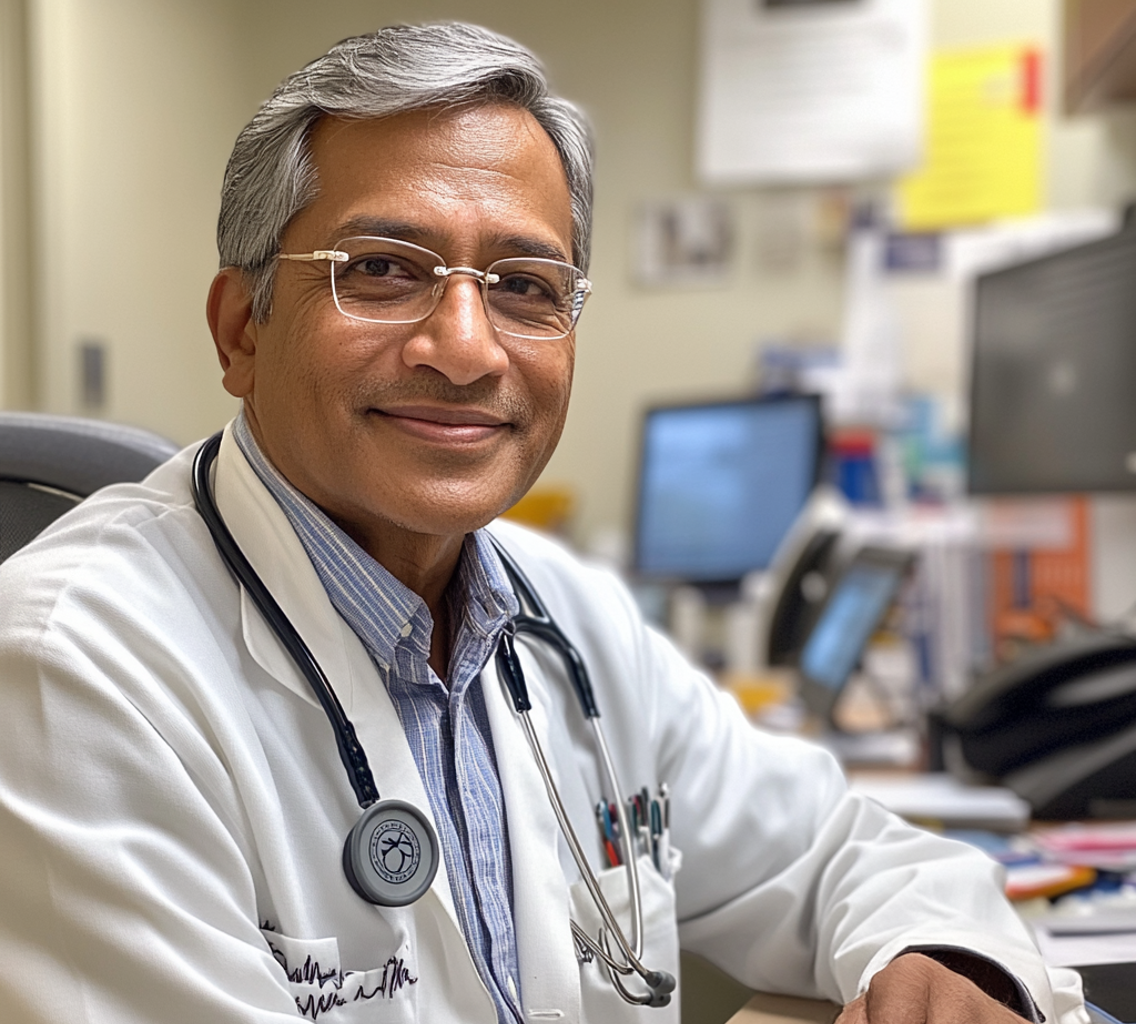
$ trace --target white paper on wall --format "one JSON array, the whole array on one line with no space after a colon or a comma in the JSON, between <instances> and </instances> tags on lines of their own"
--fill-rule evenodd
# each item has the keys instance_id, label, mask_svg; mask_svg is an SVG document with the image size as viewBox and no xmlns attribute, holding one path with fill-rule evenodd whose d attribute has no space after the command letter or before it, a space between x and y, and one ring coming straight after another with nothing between
<instances>
[{"instance_id":1,"label":"white paper on wall","mask_svg":"<svg viewBox=\"0 0 1136 1024\"><path fill-rule=\"evenodd\" d=\"M704 0L700 107L697 134L697 171L705 183L786 182L842 182L889 175L914 167L920 161L923 139L926 41L926 0L814 0L808 3L786 3L775 0Z\"/></svg>"}]
</instances>

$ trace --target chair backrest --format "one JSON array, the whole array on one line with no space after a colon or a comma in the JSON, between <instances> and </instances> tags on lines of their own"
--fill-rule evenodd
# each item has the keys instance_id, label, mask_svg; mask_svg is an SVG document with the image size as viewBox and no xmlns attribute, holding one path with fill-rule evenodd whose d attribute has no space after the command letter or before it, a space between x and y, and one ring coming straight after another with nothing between
<instances>
[{"instance_id":1,"label":"chair backrest","mask_svg":"<svg viewBox=\"0 0 1136 1024\"><path fill-rule=\"evenodd\" d=\"M0 414L0 563L27 543L55 519L101 487L115 482L138 481L179 450L173 442L138 428L89 419L22 412Z\"/></svg>"}]
</instances>

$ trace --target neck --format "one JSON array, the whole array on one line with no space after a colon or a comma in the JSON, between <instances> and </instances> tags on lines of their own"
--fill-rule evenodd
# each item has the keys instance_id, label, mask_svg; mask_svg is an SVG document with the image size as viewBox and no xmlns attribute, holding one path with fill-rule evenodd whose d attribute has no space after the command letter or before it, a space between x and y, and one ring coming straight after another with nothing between
<instances>
[{"instance_id":1,"label":"neck","mask_svg":"<svg viewBox=\"0 0 1136 1024\"><path fill-rule=\"evenodd\" d=\"M440 536L411 533L392 524L377 523L363 535L354 524L337 520L338 525L393 576L425 602L434 623L429 664L440 679L446 680L451 651L451 632L446 594L455 578L466 534Z\"/></svg>"},{"instance_id":2,"label":"neck","mask_svg":"<svg viewBox=\"0 0 1136 1024\"><path fill-rule=\"evenodd\" d=\"M248 427L259 450L290 483L313 502L365 551L405 586L424 601L434 623L431 641L430 666L441 679L445 680L451 653L451 627L446 594L454 579L466 535L465 531L439 534L416 532L374 515L362 515L350 518L334 512L319 500L319 495L291 476L266 443L255 410L247 399L243 410Z\"/></svg>"}]
</instances>

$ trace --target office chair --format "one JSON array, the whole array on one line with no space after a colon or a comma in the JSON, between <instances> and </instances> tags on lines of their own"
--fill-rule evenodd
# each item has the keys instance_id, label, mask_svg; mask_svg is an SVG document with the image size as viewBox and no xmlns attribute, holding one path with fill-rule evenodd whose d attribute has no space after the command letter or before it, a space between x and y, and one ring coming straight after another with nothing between
<instances>
[{"instance_id":1,"label":"office chair","mask_svg":"<svg viewBox=\"0 0 1136 1024\"><path fill-rule=\"evenodd\" d=\"M173 442L144 430L108 422L71 417L21 412L0 414L0 563L39 534L46 526L96 490L111 483L140 480L179 449Z\"/></svg>"}]
</instances>

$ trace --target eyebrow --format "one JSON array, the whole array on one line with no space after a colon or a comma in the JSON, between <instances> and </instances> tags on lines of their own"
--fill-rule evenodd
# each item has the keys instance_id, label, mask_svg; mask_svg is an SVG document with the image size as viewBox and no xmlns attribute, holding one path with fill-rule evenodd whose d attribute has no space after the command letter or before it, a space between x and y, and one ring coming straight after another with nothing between
<instances>
[{"instance_id":1,"label":"eyebrow","mask_svg":"<svg viewBox=\"0 0 1136 1024\"><path fill-rule=\"evenodd\" d=\"M337 238L342 239L359 235L393 238L414 243L430 249L437 244L436 236L420 226L407 222L369 217L357 217L342 223L337 230ZM487 246L493 250L506 252L512 255L571 262L570 256L559 246L540 239L525 235L494 234L485 239Z\"/></svg>"},{"instance_id":2,"label":"eyebrow","mask_svg":"<svg viewBox=\"0 0 1136 1024\"><path fill-rule=\"evenodd\" d=\"M369 217L356 217L340 225L337 229L337 236L342 239L359 235L396 238L417 243L426 237L426 232L412 223Z\"/></svg>"},{"instance_id":3,"label":"eyebrow","mask_svg":"<svg viewBox=\"0 0 1136 1024\"><path fill-rule=\"evenodd\" d=\"M570 256L563 251L559 246L527 236L509 235L507 236L492 236L490 242L496 248L513 251L523 255L566 262L571 262Z\"/></svg>"}]
</instances>

